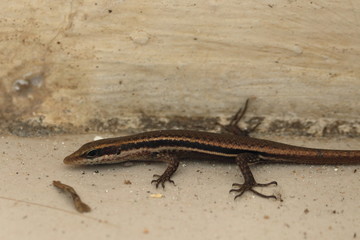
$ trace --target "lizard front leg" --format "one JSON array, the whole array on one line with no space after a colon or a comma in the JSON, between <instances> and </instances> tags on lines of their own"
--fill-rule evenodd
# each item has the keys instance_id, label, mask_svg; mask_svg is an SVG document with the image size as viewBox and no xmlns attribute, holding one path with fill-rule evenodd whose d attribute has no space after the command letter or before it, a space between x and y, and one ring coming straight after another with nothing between
<instances>
[{"instance_id":1,"label":"lizard front leg","mask_svg":"<svg viewBox=\"0 0 360 240\"><path fill-rule=\"evenodd\" d=\"M164 152L162 153L158 153L156 156L157 159L161 161L165 162L168 164L166 169L162 175L158 175L156 174L152 176L158 178L156 179L151 181L151 183L155 183L157 189L160 184L161 184L162 187L165 188L165 182L167 182L167 181L174 184L175 186L175 183L172 179L171 181L171 176L174 174L177 169L179 164L179 160L172 154Z\"/></svg>"}]
</instances>

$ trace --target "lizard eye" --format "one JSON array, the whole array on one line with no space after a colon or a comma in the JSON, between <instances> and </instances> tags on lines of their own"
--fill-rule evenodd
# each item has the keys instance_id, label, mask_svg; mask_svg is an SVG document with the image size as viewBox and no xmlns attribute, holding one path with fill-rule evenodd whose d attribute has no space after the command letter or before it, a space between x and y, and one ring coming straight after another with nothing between
<instances>
[{"instance_id":1,"label":"lizard eye","mask_svg":"<svg viewBox=\"0 0 360 240\"><path fill-rule=\"evenodd\" d=\"M94 150L87 152L85 156L87 158L91 158L89 159L97 157L99 154L99 150L95 149L97 150Z\"/></svg>"}]
</instances>

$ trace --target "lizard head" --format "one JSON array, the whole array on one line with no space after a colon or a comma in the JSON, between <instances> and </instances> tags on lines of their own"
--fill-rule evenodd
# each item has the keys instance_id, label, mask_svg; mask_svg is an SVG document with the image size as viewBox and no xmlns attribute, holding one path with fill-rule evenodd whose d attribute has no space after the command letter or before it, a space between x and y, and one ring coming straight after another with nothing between
<instances>
[{"instance_id":1,"label":"lizard head","mask_svg":"<svg viewBox=\"0 0 360 240\"><path fill-rule=\"evenodd\" d=\"M87 143L82 146L76 151L65 158L63 162L68 165L90 165L101 164L116 163L134 160L139 160L148 154L145 152L126 148L127 144L126 141L123 141L119 138L114 139L110 138L111 139L104 139L91 142Z\"/></svg>"}]
</instances>

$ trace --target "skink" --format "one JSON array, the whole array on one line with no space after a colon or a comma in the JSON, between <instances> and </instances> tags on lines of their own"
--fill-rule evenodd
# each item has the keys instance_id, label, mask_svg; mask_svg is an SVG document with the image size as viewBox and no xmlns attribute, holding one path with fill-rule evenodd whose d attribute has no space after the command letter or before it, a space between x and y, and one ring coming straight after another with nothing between
<instances>
[{"instance_id":1,"label":"skink","mask_svg":"<svg viewBox=\"0 0 360 240\"><path fill-rule=\"evenodd\" d=\"M166 130L147 132L129 136L105 139L100 140L87 143L75 152L63 159L65 164L76 165L106 164L130 161L161 161L167 163L167 167L165 171L162 175L153 175L156 179L152 181L158 187L160 184L163 188L166 181L174 183L171 177L177 169L179 164L180 160L201 159L213 159L221 161L234 161L239 168L244 178L244 183L240 184L234 183L230 192L237 192L235 199L247 191L250 191L259 196L266 198L276 198L276 195L264 195L253 188L273 185L278 185L276 181L265 183L257 183L248 165L260 163L285 163L334 165L341 164L360 164L360 151L354 150L332 150L308 148L289 145L272 141L254 138L248 136L247 132L238 127L238 123L246 111L247 101L244 109L240 109L228 125L224 126L224 129L231 133L213 133L197 131L181 130Z\"/></svg>"}]
</instances>

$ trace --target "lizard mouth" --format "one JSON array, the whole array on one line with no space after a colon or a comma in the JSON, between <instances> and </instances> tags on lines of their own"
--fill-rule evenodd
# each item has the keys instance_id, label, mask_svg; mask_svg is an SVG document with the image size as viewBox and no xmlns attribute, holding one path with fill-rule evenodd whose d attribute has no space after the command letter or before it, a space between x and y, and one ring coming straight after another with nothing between
<instances>
[{"instance_id":1,"label":"lizard mouth","mask_svg":"<svg viewBox=\"0 0 360 240\"><path fill-rule=\"evenodd\" d=\"M63 161L63 163L68 165L72 163L71 162L69 158L67 156Z\"/></svg>"},{"instance_id":2,"label":"lizard mouth","mask_svg":"<svg viewBox=\"0 0 360 240\"><path fill-rule=\"evenodd\" d=\"M63 161L64 164L69 165L77 165L77 161L70 155L66 157L65 157Z\"/></svg>"}]
</instances>

